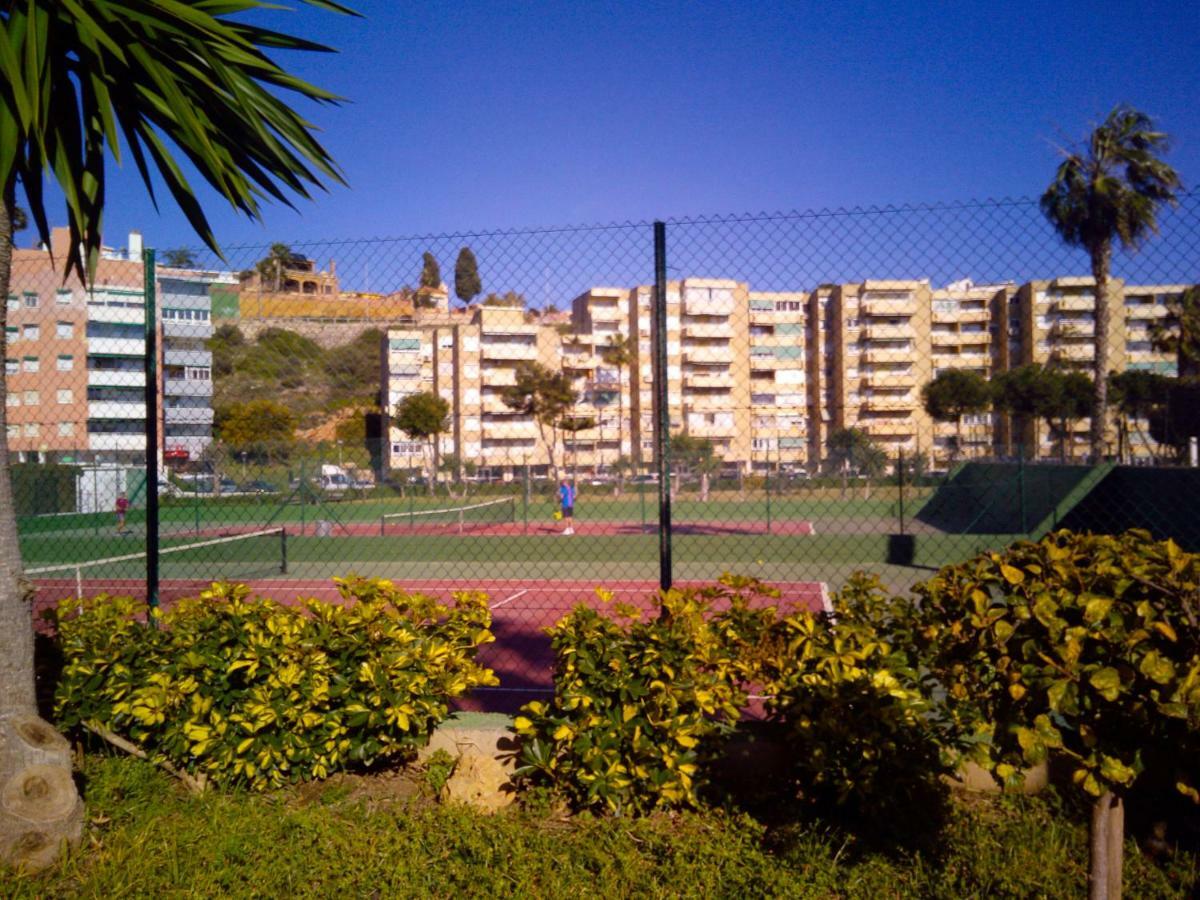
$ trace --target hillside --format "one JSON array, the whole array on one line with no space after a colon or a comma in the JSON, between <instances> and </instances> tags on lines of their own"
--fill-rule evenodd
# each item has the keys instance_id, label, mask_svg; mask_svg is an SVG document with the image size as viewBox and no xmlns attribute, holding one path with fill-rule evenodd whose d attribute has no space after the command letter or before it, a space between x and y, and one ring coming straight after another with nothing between
<instances>
[{"instance_id":1,"label":"hillside","mask_svg":"<svg viewBox=\"0 0 1200 900\"><path fill-rule=\"evenodd\" d=\"M322 433L333 428L347 417L347 409L377 406L380 387L382 332L376 328L366 328L353 340L346 344L325 349L309 338L282 328L267 329L249 342L235 324L226 324L218 327L210 343L213 354L214 406L219 421L222 410L233 404L259 399L269 399L287 406L298 417L298 432Z\"/></svg>"}]
</instances>

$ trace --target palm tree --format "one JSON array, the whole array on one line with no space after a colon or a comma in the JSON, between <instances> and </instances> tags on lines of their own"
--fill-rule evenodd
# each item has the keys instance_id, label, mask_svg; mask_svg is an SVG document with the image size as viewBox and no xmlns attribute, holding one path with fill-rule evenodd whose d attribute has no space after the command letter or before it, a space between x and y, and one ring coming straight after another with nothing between
<instances>
[{"instance_id":1,"label":"palm tree","mask_svg":"<svg viewBox=\"0 0 1200 900\"><path fill-rule=\"evenodd\" d=\"M618 334L610 334L607 345L603 346L600 352L600 356L605 363L617 369L618 423L618 457L624 455L624 418L623 395L624 371L631 364L633 356L632 349L633 338Z\"/></svg>"},{"instance_id":2,"label":"palm tree","mask_svg":"<svg viewBox=\"0 0 1200 900\"><path fill-rule=\"evenodd\" d=\"M1177 298L1168 300L1167 305L1173 323L1155 323L1151 332L1154 349L1160 352L1175 353L1177 362L1177 376L1182 379L1194 379L1200 377L1200 285L1193 285L1181 293Z\"/></svg>"},{"instance_id":3,"label":"palm tree","mask_svg":"<svg viewBox=\"0 0 1200 900\"><path fill-rule=\"evenodd\" d=\"M100 253L106 156L128 152L152 195L157 175L206 245L219 254L216 239L176 157L181 150L191 167L239 212L258 219L261 196L289 202L289 195L304 197L325 178L342 181L335 163L313 135L313 126L278 95L283 92L319 102L338 102L337 97L287 73L267 56L269 50L326 50L308 41L254 24L237 13L273 5L265 2L132 4L126 0L97 0L69 4L51 0L29 0L0 6L0 270L0 296L7 296L11 274L14 213L19 185L41 240L48 244L50 230L42 179L49 172L65 199L69 240L65 267L87 283ZM58 819L33 828L0 809L0 853L9 863L39 865L53 861L64 839L78 838L81 807L63 792L73 792L68 749L49 726L36 718L32 621L22 586L22 570L9 474L4 398L0 395L0 772L5 773L0 793L21 792L30 765L57 760L64 776L41 782L59 795L43 797L43 807L68 810ZM313 6L347 13L351 10L329 0L303 0ZM0 305L0 326L7 310Z\"/></svg>"},{"instance_id":4,"label":"palm tree","mask_svg":"<svg viewBox=\"0 0 1200 900\"><path fill-rule=\"evenodd\" d=\"M262 283L270 281L272 293L278 293L281 289L283 282L282 278L285 270L294 266L296 255L287 244L276 242L271 245L266 256L256 264L256 269L259 275L260 292Z\"/></svg>"},{"instance_id":5,"label":"palm tree","mask_svg":"<svg viewBox=\"0 0 1200 900\"><path fill-rule=\"evenodd\" d=\"M1165 203L1173 204L1180 181L1178 174L1158 157L1169 146L1167 134L1153 130L1153 121L1145 114L1128 106L1117 106L1091 134L1085 152L1067 154L1041 199L1041 209L1067 245L1083 248L1089 254L1095 286L1095 343L1090 435L1092 459L1099 461L1105 454L1110 325L1109 284L1114 239L1127 249L1135 249L1157 228L1156 211Z\"/></svg>"}]
</instances>

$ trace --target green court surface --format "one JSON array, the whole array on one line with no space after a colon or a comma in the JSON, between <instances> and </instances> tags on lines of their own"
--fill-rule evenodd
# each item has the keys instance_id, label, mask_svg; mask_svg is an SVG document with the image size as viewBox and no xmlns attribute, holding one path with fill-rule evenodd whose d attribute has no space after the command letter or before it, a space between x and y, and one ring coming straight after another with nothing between
<instances>
[{"instance_id":1,"label":"green court surface","mask_svg":"<svg viewBox=\"0 0 1200 900\"><path fill-rule=\"evenodd\" d=\"M402 525L405 515L457 507L489 505L504 497L490 494L462 499L423 496L315 502L286 502L280 496L164 498L159 508L162 533L208 533L223 527L290 525L325 519L340 523L378 523L385 514ZM902 517L907 521L917 516L929 492L907 496L902 506L894 488L876 490L874 497L862 498L860 489L842 497L832 490L768 495L761 491L754 494L713 493L708 500L700 500L692 493L680 494L673 503L674 522L767 523L773 521L871 522L873 532L880 523L898 531ZM624 522L655 525L658 514L657 492L647 490L614 497L610 494L581 494L574 515L581 522ZM73 536L99 536L115 527L114 515L106 512L20 517L18 525L22 538L38 535ZM527 498L520 493L507 495L512 521L545 522L551 518L558 505L552 496L537 495ZM145 509L130 509L128 526L135 531L144 526ZM497 521L495 514L486 507L468 521Z\"/></svg>"},{"instance_id":2,"label":"green court surface","mask_svg":"<svg viewBox=\"0 0 1200 900\"><path fill-rule=\"evenodd\" d=\"M228 539L168 538L161 543L160 574L165 579L242 579L265 578L325 579L350 573L406 580L440 579L469 580L524 579L608 581L658 578L658 534L490 535L287 536L286 544L287 575L280 573L285 551L281 534L272 533ZM856 569L876 572L894 587L906 587L943 563L960 561L982 550L1002 547L1014 537L1006 535L922 535L898 538L884 534L763 534L735 535L676 535L672 541L673 573L678 579L710 579L728 571L774 581L823 581L837 586ZM136 578L145 574L144 546L137 537L108 534L65 542L57 535L26 536L21 543L27 568L55 567L57 576L75 577L75 565L84 564L79 575L86 580ZM99 559L129 557L100 565L85 565Z\"/></svg>"}]
</instances>

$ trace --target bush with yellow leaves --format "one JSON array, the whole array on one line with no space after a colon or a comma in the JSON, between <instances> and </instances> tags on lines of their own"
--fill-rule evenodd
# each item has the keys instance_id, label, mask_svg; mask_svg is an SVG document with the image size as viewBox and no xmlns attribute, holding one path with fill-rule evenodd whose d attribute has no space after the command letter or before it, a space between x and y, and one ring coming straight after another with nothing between
<instances>
[{"instance_id":1,"label":"bush with yellow leaves","mask_svg":"<svg viewBox=\"0 0 1200 900\"><path fill-rule=\"evenodd\" d=\"M514 724L521 744L518 778L527 785L549 785L575 807L620 814L699 806L711 759L735 724L746 697L741 684L743 672L733 657L719 618L712 614L715 599L724 598L742 604L727 587L704 590L672 590L661 594L659 614L646 619L633 607L614 603L612 616L581 604L549 630L556 658L554 699L527 704ZM602 599L610 601L612 595L598 590Z\"/></svg>"},{"instance_id":2,"label":"bush with yellow leaves","mask_svg":"<svg viewBox=\"0 0 1200 900\"><path fill-rule=\"evenodd\" d=\"M145 604L123 596L65 600L50 614L65 661L55 700L59 722L66 727L84 724L109 731L132 741L151 757L218 784L262 790L412 753L449 713L449 701L480 685L496 685L493 673L475 662L477 647L492 640L490 611L483 593L457 593L450 607L424 595L404 593L383 579L336 579L345 604L305 599L295 608L251 596L245 585L216 584L195 598L181 600L148 624L140 619Z\"/></svg>"}]
</instances>

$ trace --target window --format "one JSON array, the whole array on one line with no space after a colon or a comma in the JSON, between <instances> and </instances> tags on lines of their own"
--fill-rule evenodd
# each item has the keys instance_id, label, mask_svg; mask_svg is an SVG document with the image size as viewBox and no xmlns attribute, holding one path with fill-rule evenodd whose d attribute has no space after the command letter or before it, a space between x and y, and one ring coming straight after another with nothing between
<instances>
[{"instance_id":1,"label":"window","mask_svg":"<svg viewBox=\"0 0 1200 900\"><path fill-rule=\"evenodd\" d=\"M30 309L36 309L39 305L39 298L37 293L33 292L24 292L24 307Z\"/></svg>"},{"instance_id":2,"label":"window","mask_svg":"<svg viewBox=\"0 0 1200 900\"><path fill-rule=\"evenodd\" d=\"M11 439L20 438L20 426L15 424L9 424L7 427L7 437Z\"/></svg>"},{"instance_id":3,"label":"window","mask_svg":"<svg viewBox=\"0 0 1200 900\"><path fill-rule=\"evenodd\" d=\"M59 355L57 359L57 369L60 371L71 371L73 368L73 355Z\"/></svg>"},{"instance_id":4,"label":"window","mask_svg":"<svg viewBox=\"0 0 1200 900\"><path fill-rule=\"evenodd\" d=\"M28 340L38 340L40 337L40 327L36 324L25 324L22 329L22 338Z\"/></svg>"},{"instance_id":5,"label":"window","mask_svg":"<svg viewBox=\"0 0 1200 900\"><path fill-rule=\"evenodd\" d=\"M68 289L58 289L56 296L56 305L70 305L72 301L72 292Z\"/></svg>"},{"instance_id":6,"label":"window","mask_svg":"<svg viewBox=\"0 0 1200 900\"><path fill-rule=\"evenodd\" d=\"M56 323L56 337L62 339L71 339L74 335L74 328L73 323L69 322L60 321Z\"/></svg>"},{"instance_id":7,"label":"window","mask_svg":"<svg viewBox=\"0 0 1200 900\"><path fill-rule=\"evenodd\" d=\"M73 391L70 389L59 389L57 392L57 402L61 405L67 405L73 403Z\"/></svg>"},{"instance_id":8,"label":"window","mask_svg":"<svg viewBox=\"0 0 1200 900\"><path fill-rule=\"evenodd\" d=\"M74 423L70 422L60 422L58 425L58 435L67 437L74 435Z\"/></svg>"},{"instance_id":9,"label":"window","mask_svg":"<svg viewBox=\"0 0 1200 900\"><path fill-rule=\"evenodd\" d=\"M30 373L34 373L38 372L40 367L39 358L35 356L26 356L23 360L23 371Z\"/></svg>"},{"instance_id":10,"label":"window","mask_svg":"<svg viewBox=\"0 0 1200 900\"><path fill-rule=\"evenodd\" d=\"M23 398L25 406L35 406L39 404L39 393L35 390L26 390Z\"/></svg>"},{"instance_id":11,"label":"window","mask_svg":"<svg viewBox=\"0 0 1200 900\"><path fill-rule=\"evenodd\" d=\"M21 405L20 400L20 394L16 392L11 392L6 395L6 407L18 407Z\"/></svg>"},{"instance_id":12,"label":"window","mask_svg":"<svg viewBox=\"0 0 1200 900\"><path fill-rule=\"evenodd\" d=\"M11 343L19 339L19 330L17 326L9 325L6 328L6 338L9 343Z\"/></svg>"},{"instance_id":13,"label":"window","mask_svg":"<svg viewBox=\"0 0 1200 900\"><path fill-rule=\"evenodd\" d=\"M7 311L12 312L18 310L20 307L20 299L10 294L7 299Z\"/></svg>"},{"instance_id":14,"label":"window","mask_svg":"<svg viewBox=\"0 0 1200 900\"><path fill-rule=\"evenodd\" d=\"M5 368L6 374L10 375L18 373L20 370L20 361L17 359L8 358L5 362Z\"/></svg>"},{"instance_id":15,"label":"window","mask_svg":"<svg viewBox=\"0 0 1200 900\"><path fill-rule=\"evenodd\" d=\"M33 437L38 437L40 429L38 423L26 423L24 426L24 436L32 438Z\"/></svg>"}]
</instances>

